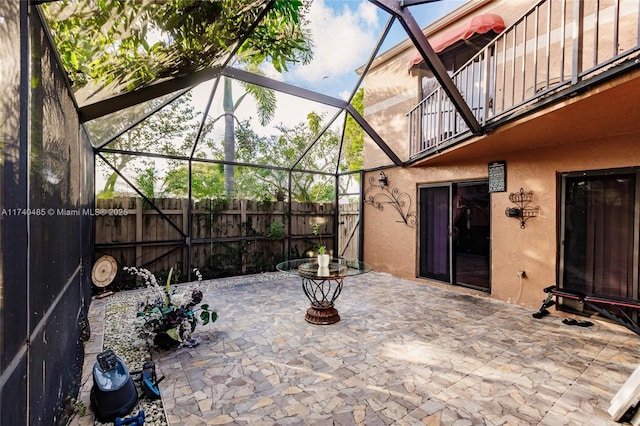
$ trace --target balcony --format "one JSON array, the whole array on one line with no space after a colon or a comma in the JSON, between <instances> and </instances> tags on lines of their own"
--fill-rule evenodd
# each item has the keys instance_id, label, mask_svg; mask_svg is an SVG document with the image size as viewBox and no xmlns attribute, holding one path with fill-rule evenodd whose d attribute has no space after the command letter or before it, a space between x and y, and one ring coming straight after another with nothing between
<instances>
[{"instance_id":1,"label":"balcony","mask_svg":"<svg viewBox=\"0 0 640 426\"><path fill-rule=\"evenodd\" d=\"M453 81L484 131L494 128L573 93L586 90L593 85L638 66L640 55L640 0L604 0L589 2L565 0L542 0L490 42L451 76ZM441 87L437 87L409 112L409 154L411 159L428 156L471 136L471 131Z\"/></svg>"}]
</instances>

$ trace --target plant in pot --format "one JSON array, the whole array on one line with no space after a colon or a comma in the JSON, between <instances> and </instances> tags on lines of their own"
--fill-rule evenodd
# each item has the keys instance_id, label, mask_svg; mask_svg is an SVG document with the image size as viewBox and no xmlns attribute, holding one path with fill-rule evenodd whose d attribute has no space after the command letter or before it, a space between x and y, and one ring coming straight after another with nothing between
<instances>
[{"instance_id":1,"label":"plant in pot","mask_svg":"<svg viewBox=\"0 0 640 426\"><path fill-rule=\"evenodd\" d=\"M143 295L138 307L139 329L140 335L148 344L165 349L181 346L192 347L199 343L199 339L192 336L198 322L204 325L215 322L217 318L217 311L210 309L208 304L202 303L203 293L199 286L202 276L197 268L193 270L199 281L194 285L185 285L178 288L171 285L172 267L164 288L159 285L155 276L149 271L143 268L125 267L124 270L143 279L148 289Z\"/></svg>"},{"instance_id":2,"label":"plant in pot","mask_svg":"<svg viewBox=\"0 0 640 426\"><path fill-rule=\"evenodd\" d=\"M313 234L320 237L320 245L317 250L318 255L317 256L317 260L319 268L327 268L329 264L330 258L329 254L326 253L326 246L322 242L322 237L320 231L321 224L311 224Z\"/></svg>"}]
</instances>

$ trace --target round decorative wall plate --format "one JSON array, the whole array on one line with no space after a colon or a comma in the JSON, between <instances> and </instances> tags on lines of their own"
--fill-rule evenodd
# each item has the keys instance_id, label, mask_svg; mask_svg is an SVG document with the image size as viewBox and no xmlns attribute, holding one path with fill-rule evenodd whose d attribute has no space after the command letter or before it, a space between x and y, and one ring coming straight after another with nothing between
<instances>
[{"instance_id":1,"label":"round decorative wall plate","mask_svg":"<svg viewBox=\"0 0 640 426\"><path fill-rule=\"evenodd\" d=\"M105 288L114 281L118 268L117 261L112 256L104 255L95 261L92 271L92 281L94 285L100 288Z\"/></svg>"}]
</instances>

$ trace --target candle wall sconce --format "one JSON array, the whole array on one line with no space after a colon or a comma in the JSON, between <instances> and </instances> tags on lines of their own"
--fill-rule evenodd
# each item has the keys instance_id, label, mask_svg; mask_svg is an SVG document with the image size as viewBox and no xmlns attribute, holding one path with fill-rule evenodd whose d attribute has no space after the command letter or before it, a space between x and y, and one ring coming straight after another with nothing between
<instances>
[{"instance_id":1,"label":"candle wall sconce","mask_svg":"<svg viewBox=\"0 0 640 426\"><path fill-rule=\"evenodd\" d=\"M401 222L411 227L415 226L416 220L415 211L411 211L412 205L412 201L409 194L401 192L396 188L388 189L388 178L382 170L377 179L371 175L368 180L370 185L365 191L364 196L364 203L372 205L382 211L385 205L389 205L397 211L402 220L396 222Z\"/></svg>"},{"instance_id":2,"label":"candle wall sconce","mask_svg":"<svg viewBox=\"0 0 640 426\"><path fill-rule=\"evenodd\" d=\"M515 218L520 221L520 228L524 229L526 221L530 218L536 216L539 212L539 206L531 207L529 205L533 200L533 191L525 192L522 187L518 193L509 193L509 200L518 207L507 207L504 214L508 217Z\"/></svg>"}]
</instances>

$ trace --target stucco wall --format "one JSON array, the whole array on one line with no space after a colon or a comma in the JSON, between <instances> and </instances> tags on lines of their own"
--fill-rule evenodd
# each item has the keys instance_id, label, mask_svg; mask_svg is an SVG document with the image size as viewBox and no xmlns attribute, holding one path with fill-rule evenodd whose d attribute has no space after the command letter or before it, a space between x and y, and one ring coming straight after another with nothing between
<instances>
[{"instance_id":1,"label":"stucco wall","mask_svg":"<svg viewBox=\"0 0 640 426\"><path fill-rule=\"evenodd\" d=\"M491 297L522 305L537 310L544 296L542 289L556 282L558 263L560 173L640 166L640 97L633 95L640 93L640 71L636 71L612 80L503 126L487 134L430 157L409 167L385 169L390 187L409 194L412 202L411 209L418 213L418 187L423 184L460 182L487 179L489 162L504 160L507 166L507 192L490 194L491 218ZM374 67L365 80L365 115L389 146L406 162L408 150L407 113L418 100L418 77L409 75L406 66L414 51L409 48L396 50L395 59L387 58ZM387 205L381 211L368 204L364 208L365 239L363 256L374 268L403 278L427 281L417 277L419 224L413 227L405 225L396 211ZM528 220L524 229L520 228L518 220L506 217L505 208L513 206L508 195L521 189L534 192L533 206L540 206L538 216ZM504 1L485 2L481 8L472 10L472 14L493 12L501 15L508 27L534 2L522 0L510 2L507 10ZM365 146L365 167L374 167L389 164L384 154L368 140ZM470 291L457 286L435 283L464 291ZM520 279L518 271L525 271L527 277ZM465 17L458 16L456 21L464 23ZM376 182L378 172L372 172ZM369 184L366 177L365 191Z\"/></svg>"},{"instance_id":2,"label":"stucco wall","mask_svg":"<svg viewBox=\"0 0 640 426\"><path fill-rule=\"evenodd\" d=\"M560 144L550 147L526 150L501 156L507 165L507 192L491 193L491 296L506 301L537 309L543 297L542 288L556 283L558 240L557 198L559 194L558 174L564 172L638 166L640 155L639 134L632 134L582 143ZM364 248L365 260L373 265L376 270L390 273L395 276L410 279L416 278L418 236L418 226L410 227L400 222L401 216L389 205L380 211L371 205L365 205L364 212L366 237ZM390 186L411 195L413 210L417 212L418 186L423 183L456 182L487 178L487 163L496 158L484 157L477 160L433 167L407 169L399 168L386 170ZM533 206L541 207L538 216L527 221L525 229L521 229L516 219L506 217L504 209L513 205L508 198L509 192L518 192L520 188L534 192ZM518 278L518 271L526 271L526 279Z\"/></svg>"}]
</instances>

